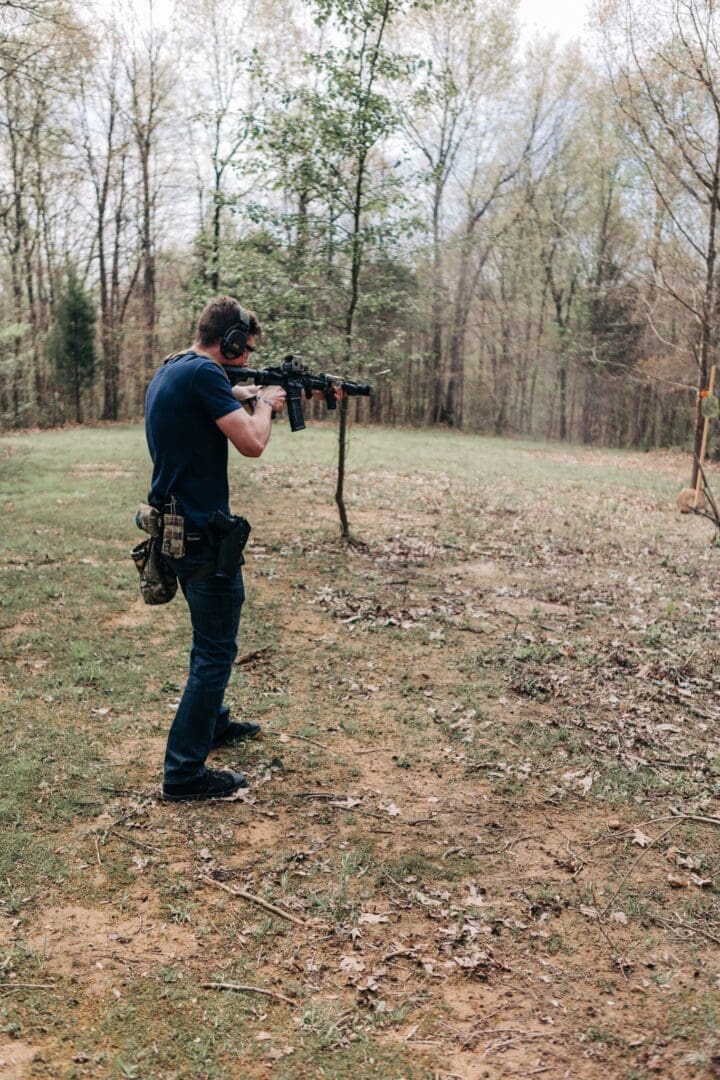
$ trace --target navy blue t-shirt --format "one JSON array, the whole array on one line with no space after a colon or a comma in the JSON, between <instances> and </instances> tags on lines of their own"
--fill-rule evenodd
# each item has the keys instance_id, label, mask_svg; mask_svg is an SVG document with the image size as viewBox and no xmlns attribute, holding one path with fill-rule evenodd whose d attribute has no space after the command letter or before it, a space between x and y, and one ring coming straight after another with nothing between
<instances>
[{"instance_id":1,"label":"navy blue t-shirt","mask_svg":"<svg viewBox=\"0 0 720 1080\"><path fill-rule=\"evenodd\" d=\"M148 502L160 508L174 495L185 516L199 527L205 526L210 513L215 510L229 511L229 495L227 474L228 440L216 424L216 420L240 408L240 403L233 397L229 380L219 365L211 359L189 352L170 360L158 369L150 383L146 397L145 427L147 441L154 467Z\"/></svg>"}]
</instances>

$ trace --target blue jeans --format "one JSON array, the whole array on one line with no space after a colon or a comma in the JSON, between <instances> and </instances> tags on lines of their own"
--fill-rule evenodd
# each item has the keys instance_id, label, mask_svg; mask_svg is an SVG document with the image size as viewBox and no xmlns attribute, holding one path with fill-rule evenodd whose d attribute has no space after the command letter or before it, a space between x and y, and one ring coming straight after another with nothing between
<instances>
[{"instance_id":1,"label":"blue jeans","mask_svg":"<svg viewBox=\"0 0 720 1080\"><path fill-rule=\"evenodd\" d=\"M206 770L205 761L213 742L229 724L229 710L222 703L237 652L237 637L244 592L242 575L239 570L234 580L217 577L213 572L195 581L188 580L201 567L212 560L209 547L180 559L167 559L176 572L189 609L193 633L188 680L168 736L164 767L164 778L167 783L185 783L202 776Z\"/></svg>"}]
</instances>

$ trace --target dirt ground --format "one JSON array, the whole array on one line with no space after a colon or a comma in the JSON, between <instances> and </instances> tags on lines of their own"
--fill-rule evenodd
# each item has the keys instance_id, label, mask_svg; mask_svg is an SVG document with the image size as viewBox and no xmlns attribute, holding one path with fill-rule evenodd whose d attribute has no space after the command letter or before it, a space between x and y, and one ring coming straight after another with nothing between
<instances>
[{"instance_id":1,"label":"dirt ground","mask_svg":"<svg viewBox=\"0 0 720 1080\"><path fill-rule=\"evenodd\" d=\"M718 553L708 521L677 516L667 492L687 466L682 458L534 449L514 450L505 478L369 468L353 480L350 516L359 544L349 548L336 541L333 507L310 507L300 466L266 465L250 492L234 489L255 525L246 568L248 603L230 701L235 715L263 723L262 739L214 754L212 764L245 770L251 790L229 803L168 806L157 799L164 736L184 679L188 630L182 600L158 611L143 606L131 590L95 621L95 641L126 645L152 692L126 708L92 699L67 722L80 739L93 739L97 810L53 820L46 842L70 869L0 909L0 1000L10 1007L0 1038L0 1077L158 1077L435 1077L443 1080L720 1078L719 759ZM40 646L13 653L13 678L44 678ZM44 621L28 609L2 630L7 647Z\"/></svg>"}]
</instances>

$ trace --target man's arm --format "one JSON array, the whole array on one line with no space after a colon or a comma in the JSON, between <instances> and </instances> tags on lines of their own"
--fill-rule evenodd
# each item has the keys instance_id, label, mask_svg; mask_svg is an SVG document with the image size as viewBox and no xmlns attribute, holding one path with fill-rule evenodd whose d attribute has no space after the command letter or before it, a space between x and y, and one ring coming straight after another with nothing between
<instances>
[{"instance_id":1,"label":"man's arm","mask_svg":"<svg viewBox=\"0 0 720 1080\"><path fill-rule=\"evenodd\" d=\"M265 449L271 435L271 420L274 412L280 412L284 405L286 396L284 388L277 386L263 387L262 393L257 397L254 414L249 414L244 408L238 409L216 420L217 426L242 455L250 457L259 457Z\"/></svg>"}]
</instances>

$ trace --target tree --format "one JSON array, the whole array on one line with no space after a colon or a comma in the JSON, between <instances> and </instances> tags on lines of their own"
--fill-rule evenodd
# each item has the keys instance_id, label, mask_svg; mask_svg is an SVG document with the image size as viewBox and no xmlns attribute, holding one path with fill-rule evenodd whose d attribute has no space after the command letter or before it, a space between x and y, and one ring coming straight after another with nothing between
<instances>
[{"instance_id":1,"label":"tree","mask_svg":"<svg viewBox=\"0 0 720 1080\"><path fill-rule=\"evenodd\" d=\"M229 217L227 210L235 204L238 194L228 189L227 179L232 167L237 165L242 151L249 151L254 131L251 49L250 42L259 14L252 0L239 5L233 0L183 0L182 10L186 50L188 55L186 89L193 96L189 106L189 127L200 180L199 192L203 264L202 271L206 284L214 294L221 286L221 251L225 224ZM209 171L211 184L207 211L205 177ZM197 55L203 55L203 64L196 64Z\"/></svg>"},{"instance_id":2,"label":"tree","mask_svg":"<svg viewBox=\"0 0 720 1080\"><path fill-rule=\"evenodd\" d=\"M4 255L0 293L0 319L13 327L10 347L4 350L0 388L0 410L15 425L39 419L37 404L47 399L43 344L49 321L55 281L58 249L64 242L64 218L67 196L77 179L75 165L66 155L67 132L64 113L64 88L73 66L84 53L87 41L68 8L57 3L33 3L0 9L0 219L0 254Z\"/></svg>"},{"instance_id":3,"label":"tree","mask_svg":"<svg viewBox=\"0 0 720 1080\"><path fill-rule=\"evenodd\" d=\"M131 144L121 67L122 41L117 27L110 24L104 27L103 44L99 42L95 60L100 56L102 61L80 71L78 82L79 140L81 145L94 205L94 234L92 254L97 263L100 309L103 391L102 420L117 420L119 415L121 339L127 306L140 269L141 259L132 249L134 243L128 235L128 175ZM121 282L125 271L129 280Z\"/></svg>"},{"instance_id":4,"label":"tree","mask_svg":"<svg viewBox=\"0 0 720 1080\"><path fill-rule=\"evenodd\" d=\"M71 268L68 272L66 284L55 305L53 324L50 335L48 352L54 362L58 382L73 405L75 422L82 423L82 392L92 385L96 361L94 330L96 315L94 306L75 270Z\"/></svg>"},{"instance_id":5,"label":"tree","mask_svg":"<svg viewBox=\"0 0 720 1080\"><path fill-rule=\"evenodd\" d=\"M129 122L135 145L139 175L139 201L138 227L141 269L141 290L144 331L143 354L145 380L149 379L156 365L157 277L157 226L159 193L164 177L159 167L161 134L175 73L166 49L166 34L158 30L153 21L152 3L149 3L149 24L142 28L133 25L125 44L125 72L129 88Z\"/></svg>"},{"instance_id":6,"label":"tree","mask_svg":"<svg viewBox=\"0 0 720 1080\"><path fill-rule=\"evenodd\" d=\"M308 58L321 80L313 95L312 110L317 122L322 164L327 181L325 199L339 216L337 224L343 239L336 247L344 262L343 359L346 369L351 370L357 347L356 317L362 291L362 274L368 251L388 238L398 220L392 201L401 202L400 175L389 163L372 158L380 146L399 126L399 113L385 88L408 72L407 61L388 45L390 22L407 9L407 0L313 0L319 25L332 24L342 35L342 42ZM350 539L350 527L344 497L348 420L348 399L341 400L339 412L338 464L335 497L343 539Z\"/></svg>"},{"instance_id":7,"label":"tree","mask_svg":"<svg viewBox=\"0 0 720 1080\"><path fill-rule=\"evenodd\" d=\"M669 221L682 252L686 273L680 277L661 263L656 263L656 284L691 318L694 329L689 345L695 360L699 392L707 389L710 366L717 353L720 310L717 275L718 233L720 206L720 13L716 0L617 0L606 7L604 29L617 103L625 120L630 144ZM691 486L696 483L703 422L701 399L698 394Z\"/></svg>"},{"instance_id":8,"label":"tree","mask_svg":"<svg viewBox=\"0 0 720 1080\"><path fill-rule=\"evenodd\" d=\"M491 145L489 116L499 111L502 94L508 90L513 73L512 57L516 44L516 2L500 0L480 5L474 0L447 0L420 6L414 17L415 38L410 41L427 60L418 68L419 79L407 101L403 105L403 124L406 134L422 160L421 183L429 203L431 240L431 339L426 403L426 422L452 418L461 423L461 373L458 369L464 346L462 329L455 324L451 337L455 371L445 379L445 321L448 298L445 264L454 247L460 248L460 268L464 270L467 257L462 247L477 247L472 238L482 213L465 226L471 240L448 237L446 205L448 189L455 180L456 196L463 190L468 167L473 170L471 145L479 159L483 143ZM449 395L444 389L450 383Z\"/></svg>"}]
</instances>

